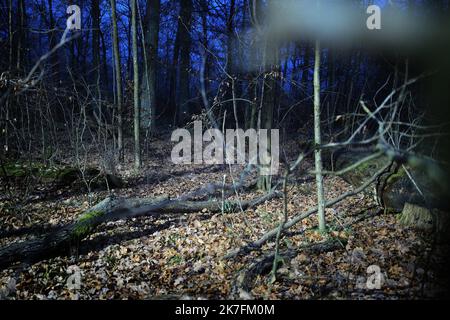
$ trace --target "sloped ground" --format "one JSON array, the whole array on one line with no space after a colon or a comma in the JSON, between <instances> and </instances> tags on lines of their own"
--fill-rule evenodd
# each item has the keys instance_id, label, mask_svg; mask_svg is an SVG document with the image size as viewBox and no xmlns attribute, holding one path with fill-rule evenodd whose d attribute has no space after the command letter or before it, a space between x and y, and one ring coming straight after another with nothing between
<instances>
[{"instance_id":1,"label":"sloped ground","mask_svg":"<svg viewBox=\"0 0 450 320\"><path fill-rule=\"evenodd\" d=\"M282 216L282 199L274 199L246 212L211 214L206 210L190 215L163 215L122 220L105 224L78 246L71 249L72 255L54 258L30 265L16 265L0 272L0 297L11 299L106 299L197 298L344 299L400 299L441 296L444 282L438 267L445 262L436 247L432 247L431 235L399 226L396 215L381 213L358 222L338 232L332 230L358 218L374 205L373 200L363 194L345 200L333 208L327 209L327 220L331 226L330 235L347 239L347 243L338 250L312 255L300 252L295 258L281 266L275 283L269 284L269 274L256 276L252 292L236 295L233 288L238 272L263 254L274 250L274 242L269 242L259 251L227 261L222 259L227 252L257 239L280 223ZM48 228L71 221L84 210L107 195L107 191L93 192L88 199L87 194L69 187L50 194L54 197L48 200L47 186L43 185L35 188L26 201L9 200L4 197L0 201L0 245L21 241L45 230L33 226ZM112 191L116 196L153 197L168 195L174 198L210 182L222 183L225 174L227 183L240 179L241 167L195 166L175 166L170 161L170 146L164 141L153 141L151 148L152 159L146 161L141 174L133 174L131 158L117 171L128 180L128 188ZM313 165L306 160L296 175L291 179L288 192L288 212L292 217L316 205L314 180L301 178L300 173ZM315 228L317 221L314 215L299 224L281 241L282 247L294 248L307 243L323 241L324 237ZM339 177L325 178L326 198L333 198L352 188ZM368 289L368 266L377 266L382 274L381 289ZM80 276L80 289L74 289L67 285L76 274ZM259 192L253 190L239 195L242 200L260 196ZM296 144L292 143L285 149L290 150L289 156L295 157Z\"/></svg>"}]
</instances>

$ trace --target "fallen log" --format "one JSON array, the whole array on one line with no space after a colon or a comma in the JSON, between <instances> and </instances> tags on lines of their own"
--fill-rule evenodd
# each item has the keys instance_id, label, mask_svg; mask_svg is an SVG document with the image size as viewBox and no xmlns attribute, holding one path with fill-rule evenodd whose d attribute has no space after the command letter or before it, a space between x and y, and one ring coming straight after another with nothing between
<instances>
[{"instance_id":1,"label":"fallen log","mask_svg":"<svg viewBox=\"0 0 450 320\"><path fill-rule=\"evenodd\" d=\"M124 186L124 182L119 176L109 173L105 173L98 169L91 167L80 170L79 168L63 166L48 167L40 163L2 163L0 173L0 178L9 179L23 179L26 177L34 177L36 181L47 183L52 183L59 187L76 184L84 186L87 183L91 189L121 188Z\"/></svg>"},{"instance_id":2,"label":"fallen log","mask_svg":"<svg viewBox=\"0 0 450 320\"><path fill-rule=\"evenodd\" d=\"M238 298L249 297L252 287L253 278L259 275L267 273L272 270L275 257L275 252L271 252L270 254L265 255L239 272L233 285L233 292ZM344 248L347 243L347 239L338 237L339 238L332 238L321 242L308 244L295 248L291 248L284 250L279 253L279 260L285 263L285 261L290 260L302 252L306 253L309 255L332 251ZM369 210L362 214L352 221L335 226L335 231L340 231L359 222L372 217L373 217L381 212L377 209L373 210Z\"/></svg>"},{"instance_id":3,"label":"fallen log","mask_svg":"<svg viewBox=\"0 0 450 320\"><path fill-rule=\"evenodd\" d=\"M224 257L225 261L235 257L258 249L264 245L267 241L275 237L279 231L279 227L276 227L263 235L260 239L244 246L240 248L235 249L226 254ZM367 180L361 185L357 188L353 190L347 192L334 199L330 200L325 203L325 207L330 207L338 203L347 198L358 194L364 191L376 181L390 166L388 163L375 173L371 178ZM303 213L296 216L291 219L285 223L282 227L281 231L283 232L292 227L301 221L305 219L318 211L318 207L316 206Z\"/></svg>"},{"instance_id":4,"label":"fallen log","mask_svg":"<svg viewBox=\"0 0 450 320\"><path fill-rule=\"evenodd\" d=\"M93 222L99 217L101 212L106 212L111 201L110 197L106 199L91 208L78 218L76 222L69 224L58 229L53 232L26 241L14 243L0 248L0 270L4 269L16 262L23 262L30 263L50 256L59 254L70 247L76 240L78 236L83 237L89 233L89 226L93 227L97 224ZM91 224L87 223L91 220Z\"/></svg>"},{"instance_id":5,"label":"fallen log","mask_svg":"<svg viewBox=\"0 0 450 320\"><path fill-rule=\"evenodd\" d=\"M80 241L90 235L101 224L106 222L129 218L163 213L168 214L179 214L192 213L204 211L211 213L218 213L222 212L226 213L237 212L256 206L279 195L276 191L248 201L193 201L173 200L166 197L155 199L120 199L107 198L86 211L73 222L50 233L25 241L11 244L0 248L0 270L5 268L16 262L23 262L32 263L55 255L67 253L72 246L78 245Z\"/></svg>"}]
</instances>

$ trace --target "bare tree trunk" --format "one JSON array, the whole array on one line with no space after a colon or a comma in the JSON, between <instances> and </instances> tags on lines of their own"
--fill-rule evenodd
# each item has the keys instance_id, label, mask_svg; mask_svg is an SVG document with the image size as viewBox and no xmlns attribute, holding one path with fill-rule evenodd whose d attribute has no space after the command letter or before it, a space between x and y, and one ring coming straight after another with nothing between
<instances>
[{"instance_id":1,"label":"bare tree trunk","mask_svg":"<svg viewBox=\"0 0 450 320\"><path fill-rule=\"evenodd\" d=\"M108 64L107 57L107 51L104 34L100 29L99 33L101 42L102 54L102 77L101 88L109 89L107 88L109 88ZM109 91L108 89L105 95L106 96Z\"/></svg>"},{"instance_id":2,"label":"bare tree trunk","mask_svg":"<svg viewBox=\"0 0 450 320\"><path fill-rule=\"evenodd\" d=\"M277 83L280 70L279 67L279 45L275 38L270 39L266 39L264 45L264 50L262 62L264 72L261 99L261 107L259 111L259 129L267 129L268 134L267 141L267 152L260 153L259 158L260 161L257 186L260 190L269 191L272 186L272 177L271 166L273 159L273 151L270 131L273 125L273 115L276 102L276 96L278 83ZM254 15L261 9L254 0L253 5ZM272 0L267 3L265 10L275 2ZM259 20L255 15L254 19Z\"/></svg>"},{"instance_id":3,"label":"bare tree trunk","mask_svg":"<svg viewBox=\"0 0 450 320\"><path fill-rule=\"evenodd\" d=\"M134 103L134 140L135 148L134 152L135 164L135 168L139 170L141 163L140 140L140 121L139 88L139 67L138 62L137 29L137 0L131 0L132 22L131 30L132 36L132 43L133 65L134 95L133 93Z\"/></svg>"},{"instance_id":4,"label":"bare tree trunk","mask_svg":"<svg viewBox=\"0 0 450 320\"><path fill-rule=\"evenodd\" d=\"M141 100L140 105L142 109L141 119L142 125L148 133L151 133L154 129L156 109L156 81L159 34L160 14L160 0L149 0L147 3L145 20L143 28L144 38L144 72L141 85Z\"/></svg>"},{"instance_id":5,"label":"bare tree trunk","mask_svg":"<svg viewBox=\"0 0 450 320\"><path fill-rule=\"evenodd\" d=\"M51 50L57 45L56 32L56 25L53 13L53 0L48 0L48 13L49 29L50 29L48 34L49 36L49 50ZM50 58L50 62L51 78L52 78L57 81L59 76L59 61L58 56L57 54L53 54Z\"/></svg>"},{"instance_id":6,"label":"bare tree trunk","mask_svg":"<svg viewBox=\"0 0 450 320\"><path fill-rule=\"evenodd\" d=\"M262 97L262 107L260 111L260 129L268 129L267 152L264 152L263 158L270 157L266 159L260 159L261 163L259 169L258 189L265 191L269 191L272 186L272 178L270 170L272 153L272 144L270 132L273 125L273 119L274 107L276 103L276 99L277 75L279 71L279 66L277 65L278 59L278 49L276 45L270 41L266 45L266 47L263 61L266 71L263 82L264 90Z\"/></svg>"},{"instance_id":7,"label":"bare tree trunk","mask_svg":"<svg viewBox=\"0 0 450 320\"><path fill-rule=\"evenodd\" d=\"M100 66L100 15L99 0L92 0L91 8L92 26L92 44L93 66L95 83L98 83L98 79L100 75L99 64Z\"/></svg>"},{"instance_id":8,"label":"bare tree trunk","mask_svg":"<svg viewBox=\"0 0 450 320\"><path fill-rule=\"evenodd\" d=\"M116 88L117 103L118 125L118 146L120 157L122 157L123 151L123 129L122 106L122 74L120 54L118 36L117 18L116 9L116 0L110 0L111 6L111 14L113 30L113 49L114 55Z\"/></svg>"},{"instance_id":9,"label":"bare tree trunk","mask_svg":"<svg viewBox=\"0 0 450 320\"><path fill-rule=\"evenodd\" d=\"M235 14L235 0L231 0L230 3L230 7L229 14L227 18L227 32L226 30L227 42L226 69L228 74L232 76L234 76L235 68L235 63L234 56L235 48L233 36L233 32L234 26L233 21ZM228 90L228 96L230 99L231 95L231 94L230 90Z\"/></svg>"},{"instance_id":10,"label":"bare tree trunk","mask_svg":"<svg viewBox=\"0 0 450 320\"><path fill-rule=\"evenodd\" d=\"M99 0L92 0L91 6L92 28L92 47L93 63L94 81L93 81L96 89L95 94L96 99L95 104L98 112L99 132L99 139L100 137L101 130L100 126L103 121L103 118L101 102L100 77L100 13Z\"/></svg>"},{"instance_id":11,"label":"bare tree trunk","mask_svg":"<svg viewBox=\"0 0 450 320\"><path fill-rule=\"evenodd\" d=\"M180 58L179 95L177 104L178 110L178 123L181 123L190 118L189 104L190 92L189 94L190 82L190 62L191 44L192 40L190 35L192 14L192 0L183 0L181 1L180 28Z\"/></svg>"},{"instance_id":12,"label":"bare tree trunk","mask_svg":"<svg viewBox=\"0 0 450 320\"><path fill-rule=\"evenodd\" d=\"M210 66L209 51L208 53L209 48L208 37L208 28L207 19L209 11L209 7L208 2L207 0L202 0L200 1L201 11L202 36L202 39L201 41L204 48L205 54L205 62L204 79L205 77L204 87L206 96L208 96L209 84Z\"/></svg>"},{"instance_id":13,"label":"bare tree trunk","mask_svg":"<svg viewBox=\"0 0 450 320\"><path fill-rule=\"evenodd\" d=\"M19 14L19 23L17 41L17 50L16 67L19 72L22 66L22 56L24 56L25 51L23 47L24 45L24 39L25 31L24 33L25 23L25 8L24 1L26 0L19 0L18 6Z\"/></svg>"},{"instance_id":14,"label":"bare tree trunk","mask_svg":"<svg viewBox=\"0 0 450 320\"><path fill-rule=\"evenodd\" d=\"M302 84L302 89L304 92L303 98L307 98L309 94L309 89L308 91L309 85L309 81L310 77L309 76L310 64L311 48L310 48L308 43L305 44L304 52L302 78L301 80Z\"/></svg>"},{"instance_id":15,"label":"bare tree trunk","mask_svg":"<svg viewBox=\"0 0 450 320\"><path fill-rule=\"evenodd\" d=\"M321 92L320 84L320 80L321 50L319 41L316 41L315 50L314 82L314 123L315 157L315 166L316 176L317 192L318 208L319 230L324 233L326 229L325 214L325 206L323 182L321 149L317 147L321 145L321 121L320 112L321 114L320 106L320 90Z\"/></svg>"},{"instance_id":16,"label":"bare tree trunk","mask_svg":"<svg viewBox=\"0 0 450 320\"><path fill-rule=\"evenodd\" d=\"M257 112L258 114L257 99L258 95L257 92L258 88L257 73L256 71L258 63L258 53L259 49L258 44L258 38L255 31L255 33L250 46L250 57L249 61L251 70L249 75L251 84L249 85L249 89L251 102L248 123L246 128L257 128ZM248 2L248 10L250 11L250 15L249 19L255 30L258 30L259 17L261 10L262 5L260 1L253 0Z\"/></svg>"},{"instance_id":17,"label":"bare tree trunk","mask_svg":"<svg viewBox=\"0 0 450 320\"><path fill-rule=\"evenodd\" d=\"M233 55L234 51L233 30L234 26L233 21L235 14L235 0L231 0L230 3L230 8L229 15L227 21L227 71L231 76L235 70L234 65L234 59Z\"/></svg>"},{"instance_id":18,"label":"bare tree trunk","mask_svg":"<svg viewBox=\"0 0 450 320\"><path fill-rule=\"evenodd\" d=\"M9 63L10 71L11 71L13 64L13 43L14 39L13 22L12 18L13 14L12 0L9 0L8 5L8 24L9 48Z\"/></svg>"},{"instance_id":19,"label":"bare tree trunk","mask_svg":"<svg viewBox=\"0 0 450 320\"><path fill-rule=\"evenodd\" d=\"M178 21L176 36L174 42L174 47L172 59L172 64L169 79L169 96L168 101L169 109L169 113L173 114L173 124L175 125L177 121L177 110L178 112L177 103L178 101L177 96L177 75L179 59L180 35L181 22Z\"/></svg>"},{"instance_id":20,"label":"bare tree trunk","mask_svg":"<svg viewBox=\"0 0 450 320\"><path fill-rule=\"evenodd\" d=\"M131 29L132 29L131 23L128 23L127 34L127 39L128 43L127 48L127 74L131 79L132 69L133 68L132 61L132 33ZM128 21L131 21L131 17L129 14L127 17ZM129 4L129 8L131 11L131 4Z\"/></svg>"}]
</instances>

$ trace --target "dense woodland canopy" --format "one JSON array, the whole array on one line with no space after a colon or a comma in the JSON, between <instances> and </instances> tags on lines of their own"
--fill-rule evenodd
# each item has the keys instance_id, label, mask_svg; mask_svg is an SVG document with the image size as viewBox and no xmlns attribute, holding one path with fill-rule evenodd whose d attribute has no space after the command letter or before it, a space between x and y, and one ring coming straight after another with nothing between
<instances>
[{"instance_id":1,"label":"dense woodland canopy","mask_svg":"<svg viewBox=\"0 0 450 320\"><path fill-rule=\"evenodd\" d=\"M0 0L0 266L0 298L144 298L181 296L233 298L397 298L436 297L445 293L447 276L441 274L448 248L448 162L450 46L449 1L335 1L225 0L75 0ZM279 129L280 171L275 175L267 175L267 165L223 164L175 164L171 162L172 132L179 127L192 131L195 121L202 121L203 129ZM381 265L385 287L370 291L359 280L369 265ZM83 290L67 288L68 266L84 269ZM381 8L381 30L367 30L368 7L374 4ZM67 27L70 4L80 7L80 30ZM269 141L268 151L276 152L275 141ZM140 268L129 278L122 273ZM93 272L95 263L101 272Z\"/></svg>"},{"instance_id":2,"label":"dense woodland canopy","mask_svg":"<svg viewBox=\"0 0 450 320\"><path fill-rule=\"evenodd\" d=\"M96 125L106 134L115 134L119 141L109 148L119 148L121 137L113 130L121 126L126 138L132 136L134 108L133 82L137 73L141 126L142 133L147 137L165 128L184 125L207 108L212 108L219 124L226 110L226 126L256 127L261 97L261 87L266 74L273 72L276 87L273 91L273 126L292 132L308 123L312 116L313 92L314 40L299 37L294 39L261 35L263 24L268 20L265 1L214 1L141 1L136 9L137 69L134 73L132 7L130 1L78 1L81 11L81 30L64 33L68 16L66 9L69 4L63 1L24 1L2 2L2 66L4 81L11 80L16 86L9 90L30 91L30 100L34 93L43 99L29 108L30 126L27 137L10 134L4 136L12 150L22 151L25 144L20 143L32 136L36 139L31 151L57 149L62 142L59 135L62 124L80 113L80 105L85 107L87 121L92 129ZM321 90L324 121L357 108L361 96L376 104L402 82L408 67L408 78L415 78L435 66L437 57L443 67L446 45L443 38L426 39L411 50L381 42L376 51L367 44L374 36L352 41L351 34L345 46L325 43L321 51ZM415 15L446 13L448 1L434 1L428 4L417 1L399 1L394 5ZM2 119L19 118L13 102L10 109L2 108ZM43 130L35 119L43 112L51 130ZM365 1L351 1L363 14L370 3ZM204 88L208 103L205 107L201 92ZM274 48L265 48L264 42L275 42ZM335 124L328 123L327 131L336 131ZM44 111L37 108L42 104L53 106ZM73 115L66 109L78 103ZM234 119L234 107L239 114L237 125ZM47 95L40 94L39 90L53 92Z\"/></svg>"}]
</instances>

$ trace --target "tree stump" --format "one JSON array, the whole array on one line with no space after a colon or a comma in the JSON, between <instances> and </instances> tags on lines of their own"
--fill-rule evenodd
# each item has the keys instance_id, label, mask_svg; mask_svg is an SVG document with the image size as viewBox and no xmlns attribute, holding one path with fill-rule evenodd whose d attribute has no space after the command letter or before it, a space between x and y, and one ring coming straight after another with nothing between
<instances>
[{"instance_id":1,"label":"tree stump","mask_svg":"<svg viewBox=\"0 0 450 320\"><path fill-rule=\"evenodd\" d=\"M427 231L432 230L433 226L433 217L432 213L428 209L415 205L408 203L406 203L401 214L399 219L399 223L404 226L411 227Z\"/></svg>"},{"instance_id":2,"label":"tree stump","mask_svg":"<svg viewBox=\"0 0 450 320\"><path fill-rule=\"evenodd\" d=\"M386 211L398 213L402 211L406 203L426 208L437 208L445 210L449 209L447 198L447 190L442 189L433 179L430 179L425 171L418 168L412 168L406 164L399 164L392 161L386 154L379 157L368 161L340 176L350 184L356 187L360 185L384 166L391 161L392 163L391 167L383 174L379 178L375 187L367 190ZM333 160L335 172L341 170L372 154L369 151L357 152L349 150L344 150L336 154Z\"/></svg>"}]
</instances>

